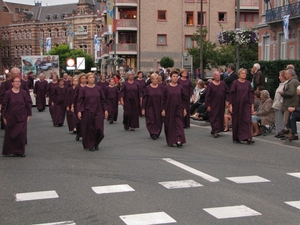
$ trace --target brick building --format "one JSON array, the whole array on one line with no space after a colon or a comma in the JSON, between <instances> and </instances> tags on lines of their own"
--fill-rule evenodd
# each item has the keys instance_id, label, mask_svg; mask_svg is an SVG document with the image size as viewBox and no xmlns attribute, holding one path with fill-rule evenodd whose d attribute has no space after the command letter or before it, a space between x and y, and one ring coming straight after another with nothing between
<instances>
[{"instance_id":1,"label":"brick building","mask_svg":"<svg viewBox=\"0 0 300 225\"><path fill-rule=\"evenodd\" d=\"M260 15L261 15L258 27L259 31L259 60L295 59L300 59L300 26L299 22L300 16L300 1L294 0L273 0L267 1L261 0L259 1L260 7ZM289 15L289 24L287 28L288 33L286 38L285 35L283 25L283 19L285 15Z\"/></svg>"}]
</instances>

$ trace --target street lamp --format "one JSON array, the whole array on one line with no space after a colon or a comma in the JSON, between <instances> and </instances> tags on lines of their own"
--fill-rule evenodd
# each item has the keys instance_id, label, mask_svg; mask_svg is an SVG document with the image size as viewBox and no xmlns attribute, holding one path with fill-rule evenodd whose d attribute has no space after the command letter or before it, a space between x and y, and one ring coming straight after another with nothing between
<instances>
[{"instance_id":1,"label":"street lamp","mask_svg":"<svg viewBox=\"0 0 300 225\"><path fill-rule=\"evenodd\" d=\"M240 29L240 0L235 1L237 2L237 6L236 21L236 30L239 29ZM239 45L237 45L236 48L236 71L238 71L240 66L240 58Z\"/></svg>"},{"instance_id":2,"label":"street lamp","mask_svg":"<svg viewBox=\"0 0 300 225\"><path fill-rule=\"evenodd\" d=\"M201 75L202 80L204 78L203 67L203 0L201 0L200 7L200 72L199 72Z\"/></svg>"}]
</instances>

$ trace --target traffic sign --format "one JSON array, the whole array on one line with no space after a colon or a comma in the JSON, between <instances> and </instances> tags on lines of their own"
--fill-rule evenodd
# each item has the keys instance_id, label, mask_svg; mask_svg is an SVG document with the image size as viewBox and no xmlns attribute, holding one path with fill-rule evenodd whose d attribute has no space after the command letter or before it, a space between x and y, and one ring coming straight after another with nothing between
<instances>
[{"instance_id":1,"label":"traffic sign","mask_svg":"<svg viewBox=\"0 0 300 225\"><path fill-rule=\"evenodd\" d=\"M76 58L77 64L77 69L80 70L85 70L85 58L83 57L78 57Z\"/></svg>"}]
</instances>

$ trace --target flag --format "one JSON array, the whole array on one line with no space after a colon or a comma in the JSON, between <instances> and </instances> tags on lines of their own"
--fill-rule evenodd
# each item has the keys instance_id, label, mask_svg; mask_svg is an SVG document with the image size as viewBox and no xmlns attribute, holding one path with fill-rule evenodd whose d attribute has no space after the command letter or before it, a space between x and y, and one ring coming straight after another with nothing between
<instances>
[{"instance_id":1,"label":"flag","mask_svg":"<svg viewBox=\"0 0 300 225\"><path fill-rule=\"evenodd\" d=\"M100 50L100 43L98 39L98 35L94 35L94 54L95 62L97 62L98 54L98 53Z\"/></svg>"},{"instance_id":2,"label":"flag","mask_svg":"<svg viewBox=\"0 0 300 225\"><path fill-rule=\"evenodd\" d=\"M69 45L69 49L73 49L74 47L74 25L71 23L69 23L68 26L68 37Z\"/></svg>"},{"instance_id":3,"label":"flag","mask_svg":"<svg viewBox=\"0 0 300 225\"><path fill-rule=\"evenodd\" d=\"M285 15L283 18L283 24L284 36L286 40L289 39L289 16L291 15Z\"/></svg>"},{"instance_id":4,"label":"flag","mask_svg":"<svg viewBox=\"0 0 300 225\"><path fill-rule=\"evenodd\" d=\"M113 32L113 20L115 19L114 16L114 1L112 0L107 0L106 3L107 19L108 30L108 34L111 35Z\"/></svg>"},{"instance_id":5,"label":"flag","mask_svg":"<svg viewBox=\"0 0 300 225\"><path fill-rule=\"evenodd\" d=\"M40 55L43 55L44 53L44 45L43 38L39 38L39 43L40 51Z\"/></svg>"},{"instance_id":6,"label":"flag","mask_svg":"<svg viewBox=\"0 0 300 225\"><path fill-rule=\"evenodd\" d=\"M51 49L51 37L47 37L46 40L46 52L48 53Z\"/></svg>"}]
</instances>

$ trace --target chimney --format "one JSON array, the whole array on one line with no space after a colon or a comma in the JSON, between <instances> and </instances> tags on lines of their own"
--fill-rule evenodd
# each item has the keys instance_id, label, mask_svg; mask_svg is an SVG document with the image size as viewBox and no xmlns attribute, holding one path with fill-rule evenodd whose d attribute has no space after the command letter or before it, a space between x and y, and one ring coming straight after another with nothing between
<instances>
[{"instance_id":1,"label":"chimney","mask_svg":"<svg viewBox=\"0 0 300 225\"><path fill-rule=\"evenodd\" d=\"M37 1L33 3L35 3L35 6L42 6L42 2Z\"/></svg>"}]
</instances>

